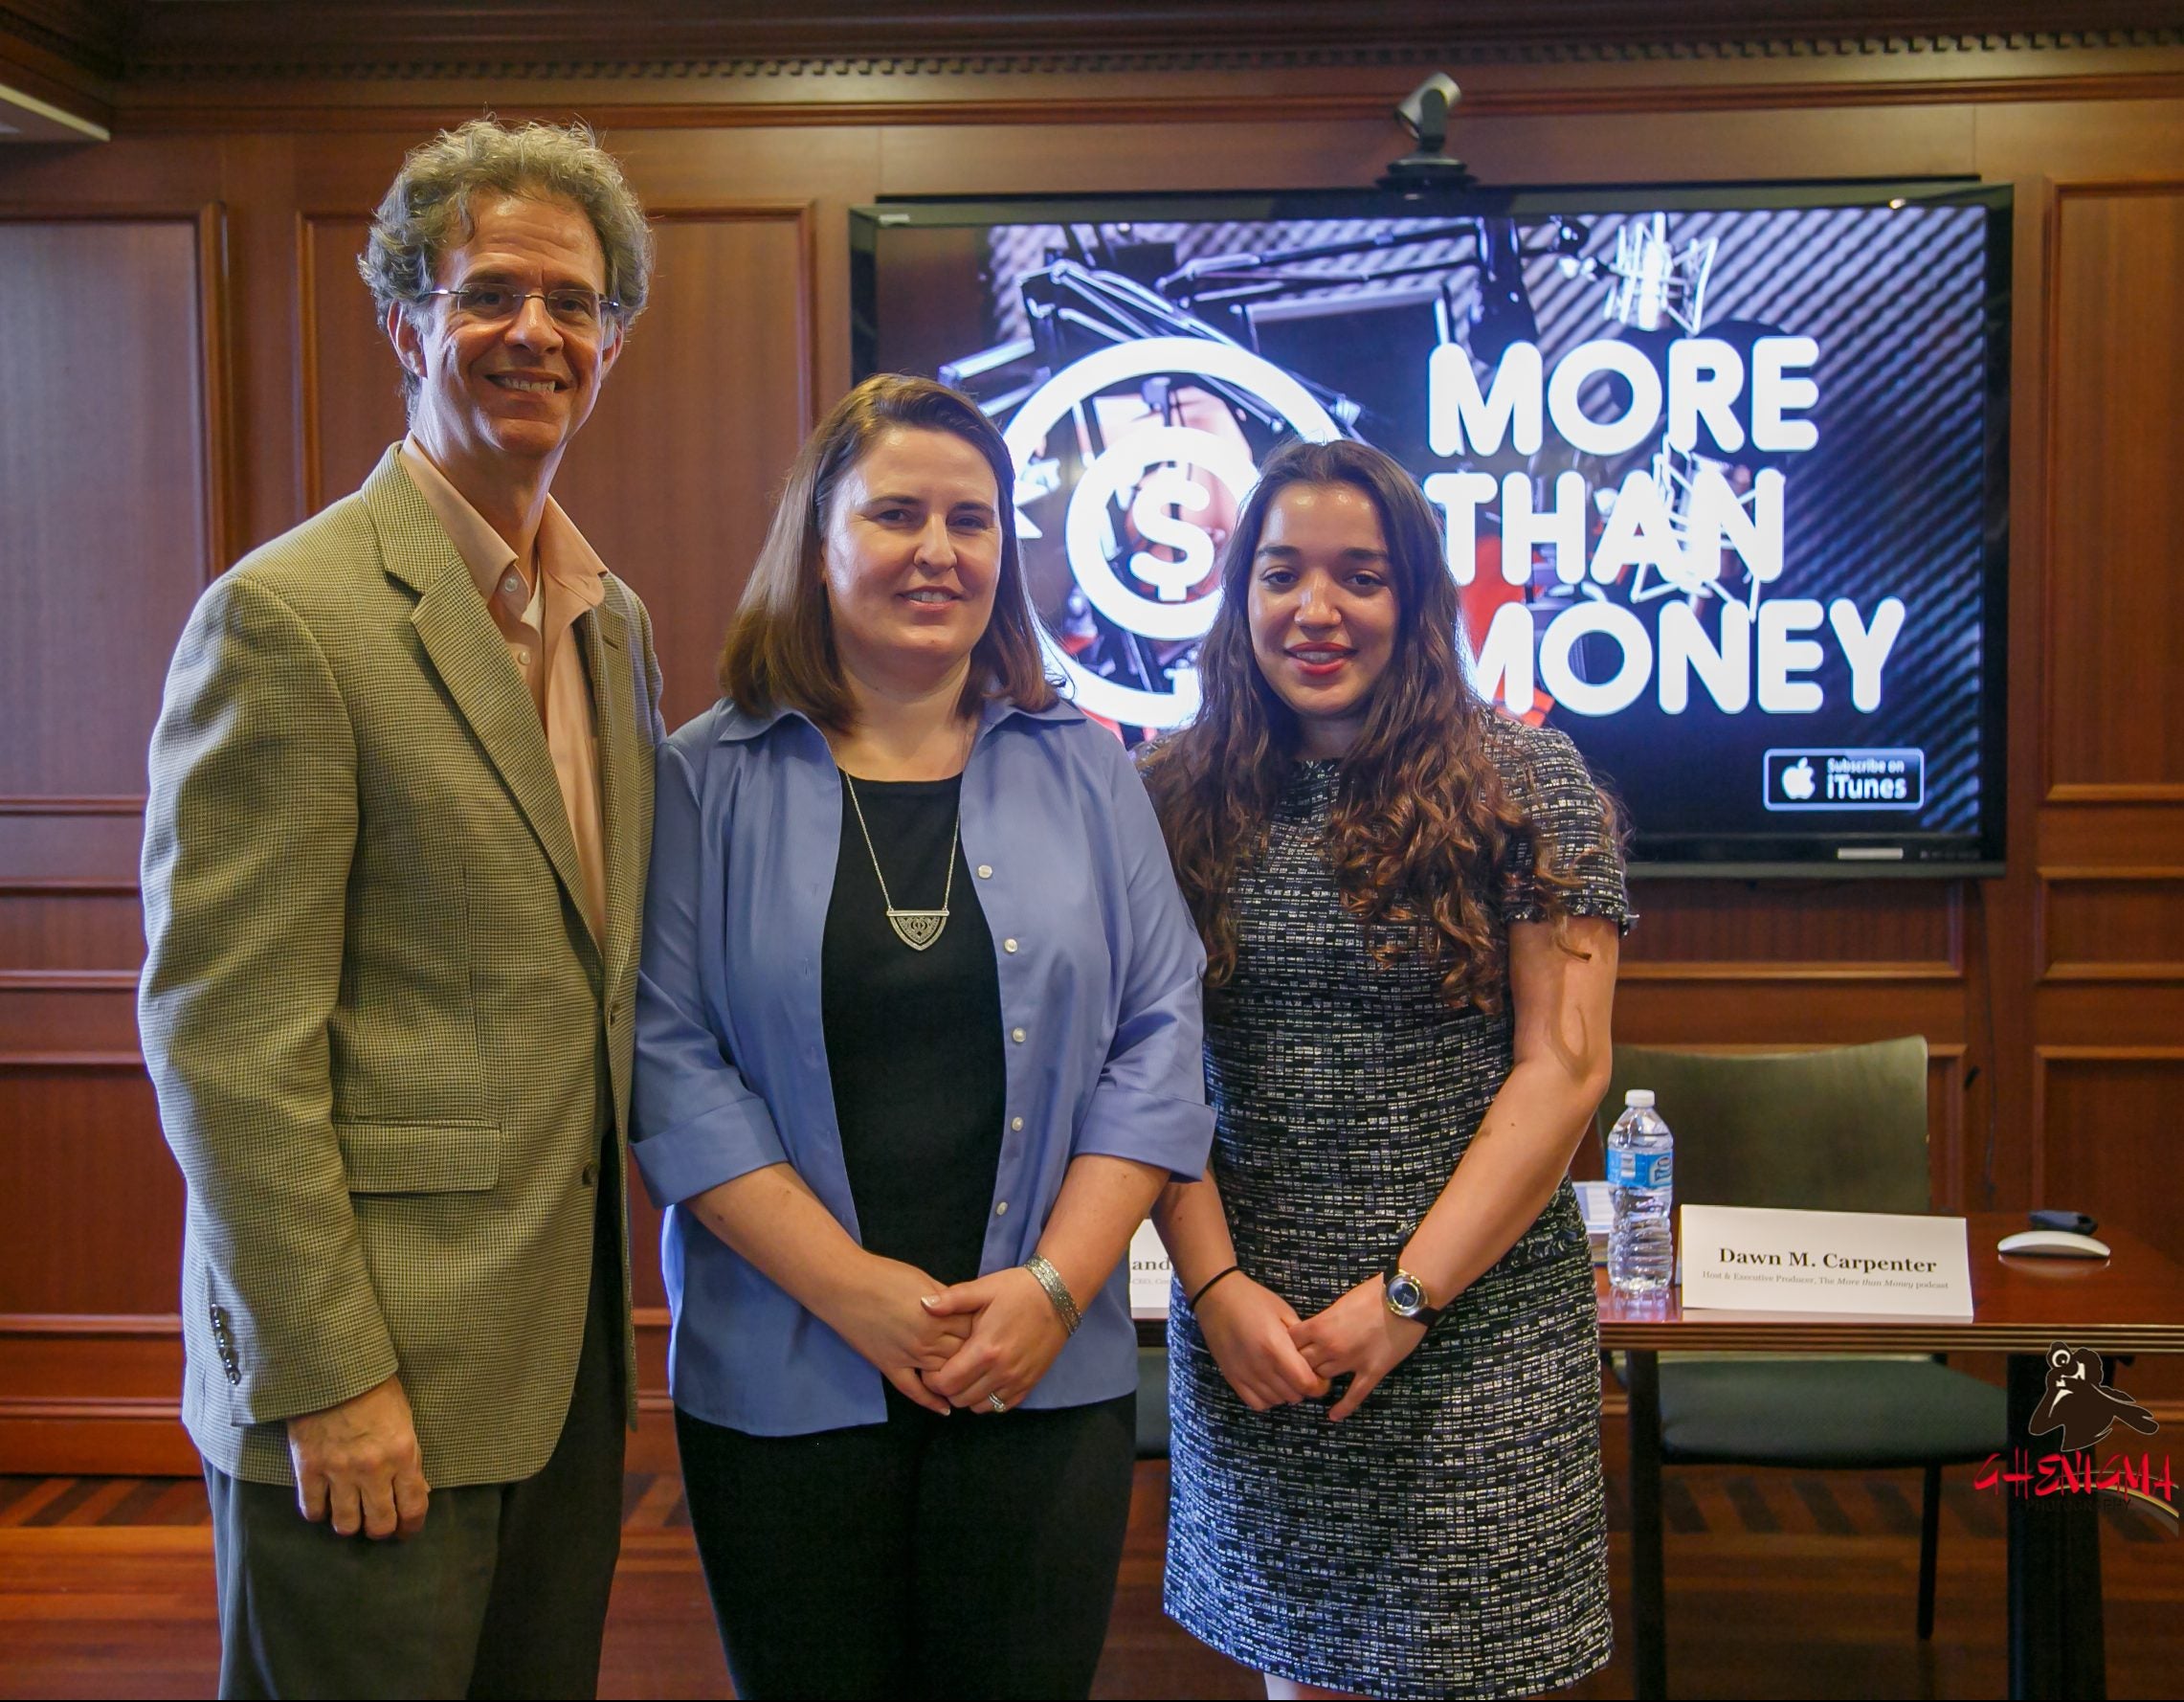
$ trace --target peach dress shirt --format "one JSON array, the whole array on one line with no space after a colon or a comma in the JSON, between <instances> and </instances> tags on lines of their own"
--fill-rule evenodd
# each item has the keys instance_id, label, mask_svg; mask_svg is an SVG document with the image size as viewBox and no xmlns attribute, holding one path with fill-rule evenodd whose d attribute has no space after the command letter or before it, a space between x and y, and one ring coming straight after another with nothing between
<instances>
[{"instance_id":1,"label":"peach dress shirt","mask_svg":"<svg viewBox=\"0 0 2184 1702\"><path fill-rule=\"evenodd\" d=\"M412 437L400 449L402 463L464 561L539 711L569 823L585 885L584 907L596 941L606 938L607 905L597 734L585 669L570 629L579 616L603 602L605 566L553 499L547 497L531 563L519 563L515 552L430 459Z\"/></svg>"}]
</instances>

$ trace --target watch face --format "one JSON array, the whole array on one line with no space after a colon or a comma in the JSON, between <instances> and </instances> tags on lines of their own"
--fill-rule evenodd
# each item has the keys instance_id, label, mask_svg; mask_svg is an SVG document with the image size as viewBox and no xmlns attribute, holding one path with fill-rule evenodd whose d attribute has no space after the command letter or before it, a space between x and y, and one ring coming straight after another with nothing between
<instances>
[{"instance_id":1,"label":"watch face","mask_svg":"<svg viewBox=\"0 0 2184 1702\"><path fill-rule=\"evenodd\" d=\"M1414 1313L1423 1304L1423 1292L1418 1281L1403 1272L1388 1280L1387 1287L1387 1297L1390 1310L1402 1314Z\"/></svg>"}]
</instances>

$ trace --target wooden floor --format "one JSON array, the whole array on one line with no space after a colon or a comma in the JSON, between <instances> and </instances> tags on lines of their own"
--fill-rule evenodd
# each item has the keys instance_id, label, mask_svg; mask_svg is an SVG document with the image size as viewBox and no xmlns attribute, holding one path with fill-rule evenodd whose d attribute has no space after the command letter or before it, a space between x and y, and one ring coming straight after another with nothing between
<instances>
[{"instance_id":1,"label":"wooden floor","mask_svg":"<svg viewBox=\"0 0 2184 1702\"><path fill-rule=\"evenodd\" d=\"M1913 1638L1918 1485L1914 1474L1776 1474L1725 1470L1674 1471L1667 1480L1671 1691L1686 1696L1984 1697L2005 1690L2003 1503L1953 1473L1945 1492L1937 1636L1924 1648ZM212 1695L217 1658L205 1491L195 1480L0 1478L0 1696L152 1697ZM626 1492L624 1544L607 1633L604 1696L725 1697L730 1690L705 1604L678 1478L632 1476ZM1095 1693L1103 1697L1245 1697L1262 1694L1252 1675L1186 1637L1158 1611L1166 1466L1141 1465L1116 1612ZM2116 1697L2174 1695L2184 1665L2184 1543L2173 1522L2111 1503L2103 1512L2109 1693ZM1617 1446L1610 1441L1611 1540L1618 1626L1627 1624L1627 1527ZM1567 1694L1604 1697L1632 1694L1627 1645L1609 1667Z\"/></svg>"}]
</instances>

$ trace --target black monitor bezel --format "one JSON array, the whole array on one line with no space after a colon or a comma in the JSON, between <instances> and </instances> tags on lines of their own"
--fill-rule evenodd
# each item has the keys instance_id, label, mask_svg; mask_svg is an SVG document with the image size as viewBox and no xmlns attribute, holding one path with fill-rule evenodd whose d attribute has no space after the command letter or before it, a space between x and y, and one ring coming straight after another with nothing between
<instances>
[{"instance_id":1,"label":"black monitor bezel","mask_svg":"<svg viewBox=\"0 0 2184 1702\"><path fill-rule=\"evenodd\" d=\"M878 241L883 230L1022 223L1102 223L1151 218L1261 222L1314 217L1541 216L1564 213L1950 203L1987 208L1985 325L1987 388L1982 525L1981 804L1977 828L1967 834L1784 834L1715 836L1634 832L1630 871L1635 876L1687 878L2001 878L2008 851L2009 444L2014 195L2012 186L1966 177L1891 177L1879 179L1743 180L1670 184L1583 184L1411 190L1332 189L1065 194L890 197L849 209L852 368L857 380L876 370Z\"/></svg>"}]
</instances>

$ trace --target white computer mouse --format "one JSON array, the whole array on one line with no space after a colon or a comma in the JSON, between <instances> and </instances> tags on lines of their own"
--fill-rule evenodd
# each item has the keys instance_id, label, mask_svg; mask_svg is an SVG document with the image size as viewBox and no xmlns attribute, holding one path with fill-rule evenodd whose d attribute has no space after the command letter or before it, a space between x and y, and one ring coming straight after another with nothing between
<instances>
[{"instance_id":1,"label":"white computer mouse","mask_svg":"<svg viewBox=\"0 0 2184 1702\"><path fill-rule=\"evenodd\" d=\"M2111 1250L2106 1243L2093 1237L2061 1230L2033 1229L2016 1233L2002 1239L1997 1244L1998 1253L2049 1257L2103 1259L2110 1256Z\"/></svg>"}]
</instances>

